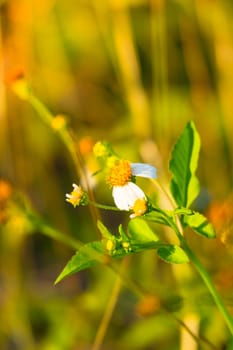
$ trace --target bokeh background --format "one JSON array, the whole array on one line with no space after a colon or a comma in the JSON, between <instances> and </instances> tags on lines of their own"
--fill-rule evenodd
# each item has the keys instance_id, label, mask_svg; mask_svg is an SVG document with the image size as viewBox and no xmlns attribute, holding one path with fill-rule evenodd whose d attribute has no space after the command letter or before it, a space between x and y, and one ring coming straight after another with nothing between
<instances>
[{"instance_id":1,"label":"bokeh background","mask_svg":"<svg viewBox=\"0 0 233 350\"><path fill-rule=\"evenodd\" d=\"M72 247L50 237L53 229L63 233L66 237L83 242L100 239L96 227L96 214L116 234L119 223L127 224L128 214L101 211L97 213L85 207L74 208L65 201L65 193L70 193L72 183L82 183L82 172L93 173L97 166L91 152L93 144L99 140L108 140L123 158L151 163L158 168L159 180L166 187L170 178L168 163L173 146L189 119L194 121L202 142L198 172L201 184L201 193L194 207L209 216L217 228L217 240L207 241L200 237L190 237L190 243L209 272L229 311L233 314L233 236L232 232L233 212L232 190L233 174L233 117L233 4L231 0L41 0L0 0L0 7L0 163L0 218L1 222L0 251L0 348L5 350L89 350L170 349L224 349L229 341L229 334L220 315L195 271L185 265L174 268L156 259L154 252L146 252L121 262L115 272L101 265L68 278L55 286L54 281L74 252ZM28 101L22 99L13 91L14 77L22 73L35 94L54 116L63 116L66 120L77 151L81 172L77 171L69 152L56 132L45 123ZM113 204L110 189L96 178L88 177L89 185L98 202ZM147 182L141 182L148 193L154 194L154 188ZM121 268L128 274L128 284L120 280ZM143 291L144 298L139 297L135 291L135 284ZM197 335L196 340L191 336L182 322ZM166 236L166 232L156 226L158 233ZM28 212L35 214L33 221Z\"/></svg>"}]
</instances>

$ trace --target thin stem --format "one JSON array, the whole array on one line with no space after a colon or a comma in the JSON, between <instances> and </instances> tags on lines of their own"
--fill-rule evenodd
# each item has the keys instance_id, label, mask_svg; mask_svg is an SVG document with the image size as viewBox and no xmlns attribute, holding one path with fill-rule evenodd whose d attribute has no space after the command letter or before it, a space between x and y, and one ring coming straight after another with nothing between
<instances>
[{"instance_id":1,"label":"thin stem","mask_svg":"<svg viewBox=\"0 0 233 350\"><path fill-rule=\"evenodd\" d=\"M71 248L75 250L76 250L80 249L83 245L83 244L75 239L74 239L51 227L46 225L42 225L41 229L43 234L51 238L61 242L65 244Z\"/></svg>"},{"instance_id":2,"label":"thin stem","mask_svg":"<svg viewBox=\"0 0 233 350\"><path fill-rule=\"evenodd\" d=\"M168 193L161 185L156 179L150 179L152 183L156 186L156 188L162 192L162 193L167 199L172 209L175 209L176 207L176 205L173 199Z\"/></svg>"},{"instance_id":3,"label":"thin stem","mask_svg":"<svg viewBox=\"0 0 233 350\"><path fill-rule=\"evenodd\" d=\"M226 308L223 302L210 277L207 272L198 259L187 244L187 242L183 248L184 248L189 257L193 264L205 283L215 302L217 306L221 312L230 331L231 335L233 335L233 319Z\"/></svg>"},{"instance_id":4,"label":"thin stem","mask_svg":"<svg viewBox=\"0 0 233 350\"><path fill-rule=\"evenodd\" d=\"M175 320L185 329L194 340L197 344L201 344L202 343L209 346L211 348L215 350L218 350L218 348L207 339L205 337L201 336L196 336L193 332L186 324L186 323L179 319L175 316L174 315Z\"/></svg>"},{"instance_id":5,"label":"thin stem","mask_svg":"<svg viewBox=\"0 0 233 350\"><path fill-rule=\"evenodd\" d=\"M88 203L89 204L90 204L100 209L110 210L115 211L120 211L117 207L106 205L102 205L104 204L97 203L93 201L89 200Z\"/></svg>"},{"instance_id":6,"label":"thin stem","mask_svg":"<svg viewBox=\"0 0 233 350\"><path fill-rule=\"evenodd\" d=\"M76 250L80 249L83 245L83 243L82 243L76 239L75 239L52 227L42 221L37 215L34 211L27 209L24 213L27 217L34 225L38 230L40 232L46 236L56 240L65 244L71 248L75 250Z\"/></svg>"},{"instance_id":7,"label":"thin stem","mask_svg":"<svg viewBox=\"0 0 233 350\"><path fill-rule=\"evenodd\" d=\"M28 100L37 112L38 114L49 127L52 127L52 121L54 117L53 115L43 103L31 92L30 93L28 97ZM59 136L65 145L69 152L73 161L78 174L79 174L80 167L81 168L77 158L76 150L74 144L74 143L70 135L66 129L60 129L62 130L57 130L57 132Z\"/></svg>"},{"instance_id":8,"label":"thin stem","mask_svg":"<svg viewBox=\"0 0 233 350\"><path fill-rule=\"evenodd\" d=\"M213 283L209 275L197 257L193 252L189 246L185 239L182 235L174 221L168 217L167 216L167 221L169 222L171 226L174 230L178 237L183 248L187 254L189 256L190 260L195 267L205 284L208 289L214 300L216 305L221 313L226 323L231 334L232 336L233 334L233 319L226 308L222 300L222 299Z\"/></svg>"},{"instance_id":9,"label":"thin stem","mask_svg":"<svg viewBox=\"0 0 233 350\"><path fill-rule=\"evenodd\" d=\"M92 347L91 350L98 350L100 349L102 344L109 324L115 307L117 302L122 285L122 280L121 275L116 275L116 277L114 285L108 302L106 306L104 314L99 327ZM121 264L120 270L124 270L125 269L125 265L127 261L128 260L124 259Z\"/></svg>"},{"instance_id":10,"label":"thin stem","mask_svg":"<svg viewBox=\"0 0 233 350\"><path fill-rule=\"evenodd\" d=\"M170 205L172 210L177 210L177 206L175 202L171 196L169 194L163 187L156 179L151 179L152 183L156 186L158 190L160 190L167 199ZM179 219L177 215L176 217L176 223L179 229L178 231L182 234L181 235L183 234L183 229Z\"/></svg>"},{"instance_id":11,"label":"thin stem","mask_svg":"<svg viewBox=\"0 0 233 350\"><path fill-rule=\"evenodd\" d=\"M77 175L78 176L83 178L85 182L87 189L89 197L94 201L94 195L89 183L87 175L81 154L79 149L76 145L72 137L67 128L60 128L62 129L56 130L57 134L60 138L67 149L70 155L74 165ZM54 118L53 114L49 110L33 93L31 90L28 96L28 100L37 112L44 122L52 129L52 122ZM100 218L99 213L97 207L92 206L90 209L93 220L95 221Z\"/></svg>"}]
</instances>

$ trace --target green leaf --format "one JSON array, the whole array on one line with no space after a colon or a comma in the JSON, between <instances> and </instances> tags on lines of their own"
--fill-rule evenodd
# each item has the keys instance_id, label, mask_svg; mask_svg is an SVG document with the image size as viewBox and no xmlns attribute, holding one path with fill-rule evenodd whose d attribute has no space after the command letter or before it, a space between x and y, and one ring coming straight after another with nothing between
<instances>
[{"instance_id":1,"label":"green leaf","mask_svg":"<svg viewBox=\"0 0 233 350\"><path fill-rule=\"evenodd\" d=\"M210 238L214 238L216 237L216 233L214 228L212 224L209 222L205 216L197 212L194 213L194 214L186 216L183 219L184 224L185 224L190 227L197 233L205 237Z\"/></svg>"},{"instance_id":2,"label":"green leaf","mask_svg":"<svg viewBox=\"0 0 233 350\"><path fill-rule=\"evenodd\" d=\"M200 138L198 133L193 122L189 122L182 133L174 147L171 158L169 166L172 176L171 182L170 186L172 194L177 204L182 207L189 207L196 198L199 192L199 182L195 174L197 168L199 152L200 148Z\"/></svg>"},{"instance_id":3,"label":"green leaf","mask_svg":"<svg viewBox=\"0 0 233 350\"><path fill-rule=\"evenodd\" d=\"M122 258L126 256L134 254L139 253L146 250L156 249L162 246L163 244L159 241L154 241L140 242L132 240L133 241L129 241L129 246L127 250L121 246L118 246L115 250L111 256L111 258L116 259Z\"/></svg>"},{"instance_id":4,"label":"green leaf","mask_svg":"<svg viewBox=\"0 0 233 350\"><path fill-rule=\"evenodd\" d=\"M178 264L185 263L189 262L189 259L187 255L184 250L180 247L176 245L172 245L168 244L166 245L164 245L157 250L157 255L163 260L169 263Z\"/></svg>"},{"instance_id":5,"label":"green leaf","mask_svg":"<svg viewBox=\"0 0 233 350\"><path fill-rule=\"evenodd\" d=\"M135 218L131 220L128 225L128 230L131 238L136 241L141 242L148 242L159 241L159 240L158 236L154 233L147 223L143 219L139 218Z\"/></svg>"},{"instance_id":6,"label":"green leaf","mask_svg":"<svg viewBox=\"0 0 233 350\"><path fill-rule=\"evenodd\" d=\"M81 247L77 253L68 262L63 270L57 278L55 282L55 284L56 284L66 277L74 274L75 273L87 268L91 267L97 263L100 262L102 257L105 252L105 251L102 245L101 241L95 241L86 244Z\"/></svg>"},{"instance_id":7,"label":"green leaf","mask_svg":"<svg viewBox=\"0 0 233 350\"><path fill-rule=\"evenodd\" d=\"M177 215L191 215L195 212L191 209L186 208L180 207L182 208L176 208L175 210L171 211L170 210L170 215L173 216L174 214Z\"/></svg>"},{"instance_id":8,"label":"green leaf","mask_svg":"<svg viewBox=\"0 0 233 350\"><path fill-rule=\"evenodd\" d=\"M70 276L80 271L91 267L98 263L104 263L105 259L103 257L107 255L114 259L118 259L132 254L141 252L145 250L152 249L156 249L161 246L161 242L153 240L155 241L147 241L143 242L133 241L129 241L129 246L127 250L118 242L116 247L111 254L105 249L102 241L96 241L88 243L84 245L79 250L68 262L62 271L56 279L55 284L59 283L62 280L66 277Z\"/></svg>"},{"instance_id":9,"label":"green leaf","mask_svg":"<svg viewBox=\"0 0 233 350\"><path fill-rule=\"evenodd\" d=\"M143 216L144 219L149 221L164 225L170 226L168 221L167 218L168 211L163 211L161 208L160 210L156 210L149 212Z\"/></svg>"}]
</instances>

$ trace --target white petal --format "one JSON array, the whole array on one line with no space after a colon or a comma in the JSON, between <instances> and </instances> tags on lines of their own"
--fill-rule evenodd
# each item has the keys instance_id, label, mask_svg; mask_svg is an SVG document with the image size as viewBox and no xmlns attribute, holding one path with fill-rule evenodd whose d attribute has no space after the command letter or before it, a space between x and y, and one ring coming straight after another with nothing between
<instances>
[{"instance_id":1,"label":"white petal","mask_svg":"<svg viewBox=\"0 0 233 350\"><path fill-rule=\"evenodd\" d=\"M116 207L120 209L121 210L129 210L128 206L128 202L125 195L125 186L114 186L112 192L113 197Z\"/></svg>"},{"instance_id":2,"label":"white petal","mask_svg":"<svg viewBox=\"0 0 233 350\"><path fill-rule=\"evenodd\" d=\"M148 178L156 178L157 176L157 171L155 167L151 165L143 163L132 163L130 164L132 172L132 173L134 176L138 176Z\"/></svg>"},{"instance_id":3,"label":"white petal","mask_svg":"<svg viewBox=\"0 0 233 350\"><path fill-rule=\"evenodd\" d=\"M125 187L126 187L127 196L129 199L130 203L130 207L131 209L134 204L136 199L141 199L145 198L145 195L141 188L134 183L133 182L129 182Z\"/></svg>"},{"instance_id":4,"label":"white petal","mask_svg":"<svg viewBox=\"0 0 233 350\"><path fill-rule=\"evenodd\" d=\"M135 184L131 182L130 182L123 186L114 186L113 189L112 196L113 194L114 201L117 207L122 210L130 210L133 206L135 202L139 197L141 199L146 197L143 191Z\"/></svg>"}]
</instances>

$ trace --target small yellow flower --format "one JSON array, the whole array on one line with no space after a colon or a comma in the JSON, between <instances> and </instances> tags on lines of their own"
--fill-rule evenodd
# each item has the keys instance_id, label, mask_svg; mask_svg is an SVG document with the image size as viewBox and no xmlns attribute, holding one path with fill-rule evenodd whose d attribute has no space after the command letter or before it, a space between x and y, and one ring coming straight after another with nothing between
<instances>
[{"instance_id":1,"label":"small yellow flower","mask_svg":"<svg viewBox=\"0 0 233 350\"><path fill-rule=\"evenodd\" d=\"M115 241L108 239L106 243L106 250L110 252L111 252L115 249L116 245Z\"/></svg>"},{"instance_id":2,"label":"small yellow flower","mask_svg":"<svg viewBox=\"0 0 233 350\"><path fill-rule=\"evenodd\" d=\"M66 194L66 201L70 203L75 207L79 205L83 205L87 204L87 198L86 194L81 187L75 184L72 185L74 189L73 190L70 194Z\"/></svg>"},{"instance_id":3,"label":"small yellow flower","mask_svg":"<svg viewBox=\"0 0 233 350\"><path fill-rule=\"evenodd\" d=\"M130 163L129 161L121 159L117 159L109 169L109 173L107 179L108 184L113 187L112 193L114 201L117 207L121 210L131 210L134 206L138 198L144 203L146 203L146 197L144 193L139 186L134 183L134 177L138 176L148 178L156 178L156 169L152 166L147 164L137 163ZM144 207L139 210L144 210ZM139 214L139 211L136 212Z\"/></svg>"},{"instance_id":4,"label":"small yellow flower","mask_svg":"<svg viewBox=\"0 0 233 350\"><path fill-rule=\"evenodd\" d=\"M130 215L130 218L135 218L133 217L141 216L146 213L147 209L147 200L144 198L137 198L132 208L133 212L134 213Z\"/></svg>"},{"instance_id":5,"label":"small yellow flower","mask_svg":"<svg viewBox=\"0 0 233 350\"><path fill-rule=\"evenodd\" d=\"M66 120L65 116L61 115L58 115L54 117L51 122L51 125L54 130L58 131L65 128L66 124Z\"/></svg>"},{"instance_id":6,"label":"small yellow flower","mask_svg":"<svg viewBox=\"0 0 233 350\"><path fill-rule=\"evenodd\" d=\"M102 158L103 156L103 158L108 157L109 153L109 150L107 146L104 142L99 141L99 142L96 143L93 148L94 155L98 158Z\"/></svg>"},{"instance_id":7,"label":"small yellow flower","mask_svg":"<svg viewBox=\"0 0 233 350\"><path fill-rule=\"evenodd\" d=\"M130 247L130 243L125 241L123 243L122 241L122 246L123 248L127 253L131 251L133 249Z\"/></svg>"}]
</instances>

